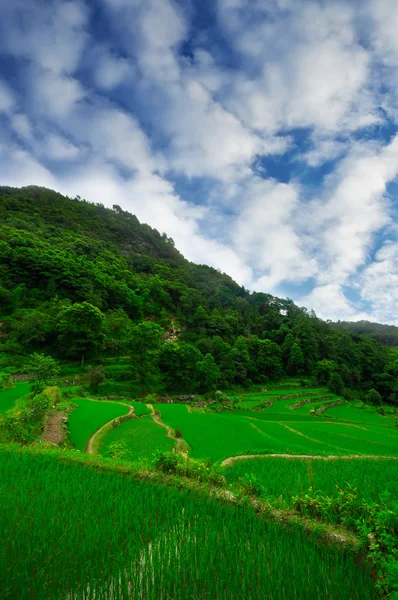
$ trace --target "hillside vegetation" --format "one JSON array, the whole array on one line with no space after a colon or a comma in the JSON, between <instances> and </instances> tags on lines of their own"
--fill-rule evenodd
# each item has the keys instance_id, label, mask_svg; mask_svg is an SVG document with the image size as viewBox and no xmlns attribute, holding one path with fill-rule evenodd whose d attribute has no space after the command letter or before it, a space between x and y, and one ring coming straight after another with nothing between
<instances>
[{"instance_id":1,"label":"hillside vegetation","mask_svg":"<svg viewBox=\"0 0 398 600\"><path fill-rule=\"evenodd\" d=\"M34 352L49 354L62 361L93 364L100 360L105 367L98 386L105 394L108 390L105 379L113 379L112 391L124 394L171 393L204 393L213 389L266 384L285 375L314 378L322 385L332 383L331 391L342 394L346 390L356 390L364 397L374 388L386 402L397 403L398 359L377 342L346 330L335 329L316 317L314 313L298 307L291 300L277 298L265 293L250 293L226 275L210 267L190 263L180 254L167 234L158 232L117 206L111 209L76 198L70 199L50 190L32 186L19 189L0 187L0 369L29 372L29 355Z\"/></svg>"},{"instance_id":2,"label":"hillside vegetation","mask_svg":"<svg viewBox=\"0 0 398 600\"><path fill-rule=\"evenodd\" d=\"M103 600L212 598L216 599L337 600L395 599L398 589L398 512L396 503L398 452L398 353L371 338L324 321L290 300L247 291L218 270L186 261L167 234L158 232L117 206L111 209L33 186L19 189L0 187L0 505L5 508L0 516L0 597L9 600Z\"/></svg>"}]
</instances>

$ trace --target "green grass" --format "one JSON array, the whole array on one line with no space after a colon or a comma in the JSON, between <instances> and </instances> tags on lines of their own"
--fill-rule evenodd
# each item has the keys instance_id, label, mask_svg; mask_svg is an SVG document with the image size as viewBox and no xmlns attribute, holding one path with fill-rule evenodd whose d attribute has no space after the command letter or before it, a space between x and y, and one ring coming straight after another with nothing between
<instances>
[{"instance_id":1,"label":"green grass","mask_svg":"<svg viewBox=\"0 0 398 600\"><path fill-rule=\"evenodd\" d=\"M72 402L78 406L69 416L69 438L73 446L83 451L89 438L101 427L109 421L128 412L128 407L112 402L98 402L85 399L73 399Z\"/></svg>"},{"instance_id":2,"label":"green grass","mask_svg":"<svg viewBox=\"0 0 398 600\"><path fill-rule=\"evenodd\" d=\"M30 383L21 382L16 384L15 387L10 388L0 391L0 414L4 413L14 407L16 402L19 398L28 394L30 390Z\"/></svg>"},{"instance_id":3,"label":"green grass","mask_svg":"<svg viewBox=\"0 0 398 600\"><path fill-rule=\"evenodd\" d=\"M308 459L258 458L238 461L231 466L224 468L224 472L230 482L235 482L240 478L249 475L254 475L260 484L264 486L266 495L280 497L289 502L292 496L296 494L304 495L310 487L330 496L337 496L336 486L343 487L350 485L356 488L361 497L366 501L379 502L389 493L392 505L398 496L398 461L392 460L363 459L359 460L336 459L332 460Z\"/></svg>"},{"instance_id":4,"label":"green grass","mask_svg":"<svg viewBox=\"0 0 398 600\"><path fill-rule=\"evenodd\" d=\"M0 587L3 600L90 600L152 600L222 599L228 600L268 598L274 600L316 599L373 600L375 593L369 570L356 566L354 556L336 547L318 543L315 538L301 531L262 520L247 508L223 504L212 498L131 479L127 477L57 460L51 455L38 455L2 449L0 453L0 537Z\"/></svg>"},{"instance_id":5,"label":"green grass","mask_svg":"<svg viewBox=\"0 0 398 600\"><path fill-rule=\"evenodd\" d=\"M101 452L106 457L116 457L125 460L133 461L145 457L150 458L156 450L168 451L173 447L174 441L167 437L165 428L158 425L148 416L130 420L123 423L109 432L105 438Z\"/></svg>"}]
</instances>

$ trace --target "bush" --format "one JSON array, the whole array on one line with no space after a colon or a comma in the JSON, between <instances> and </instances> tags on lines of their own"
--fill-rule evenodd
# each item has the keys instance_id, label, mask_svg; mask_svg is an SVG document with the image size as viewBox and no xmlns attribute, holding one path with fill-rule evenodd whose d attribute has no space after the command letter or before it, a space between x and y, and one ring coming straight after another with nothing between
<instances>
[{"instance_id":1,"label":"bush","mask_svg":"<svg viewBox=\"0 0 398 600\"><path fill-rule=\"evenodd\" d=\"M32 397L27 397L23 402L22 406L17 407L5 414L2 420L2 427L10 441L25 444L31 442L41 434L42 426L46 412L61 400L61 394L58 387L54 386L45 389L43 392Z\"/></svg>"},{"instance_id":2,"label":"bush","mask_svg":"<svg viewBox=\"0 0 398 600\"><path fill-rule=\"evenodd\" d=\"M213 465L209 462L202 462L197 460L186 458L182 455L174 452L160 451L155 453L154 468L165 473L186 477L205 483L217 486L224 486L226 483L226 479L223 475L219 467Z\"/></svg>"},{"instance_id":3,"label":"bush","mask_svg":"<svg viewBox=\"0 0 398 600\"><path fill-rule=\"evenodd\" d=\"M371 404L376 406L380 406L382 403L382 398L380 394L374 389L371 389L366 396L366 401Z\"/></svg>"},{"instance_id":4,"label":"bush","mask_svg":"<svg viewBox=\"0 0 398 600\"><path fill-rule=\"evenodd\" d=\"M182 459L181 455L173 452L167 451L157 451L154 456L155 456L154 464L154 468L165 473L176 473L178 465L181 464Z\"/></svg>"}]
</instances>

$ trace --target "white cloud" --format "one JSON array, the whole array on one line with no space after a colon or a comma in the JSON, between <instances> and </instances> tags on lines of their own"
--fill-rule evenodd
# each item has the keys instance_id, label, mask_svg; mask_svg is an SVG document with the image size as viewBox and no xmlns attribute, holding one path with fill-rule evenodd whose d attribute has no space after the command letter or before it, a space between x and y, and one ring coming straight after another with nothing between
<instances>
[{"instance_id":1,"label":"white cloud","mask_svg":"<svg viewBox=\"0 0 398 600\"><path fill-rule=\"evenodd\" d=\"M2 38L0 44L4 46L7 51L18 57L22 57L40 64L42 68L57 73L64 73L71 74L77 68L85 45L87 41L87 35L84 29L88 20L88 11L85 2L77 0L72 0L65 2L59 0L51 3L46 10L41 0L13 0L13 2L2 3Z\"/></svg>"},{"instance_id":2,"label":"white cloud","mask_svg":"<svg viewBox=\"0 0 398 600\"><path fill-rule=\"evenodd\" d=\"M11 123L14 130L19 136L28 140L32 140L32 129L31 124L28 118L25 114L21 113L17 113L12 116Z\"/></svg>"},{"instance_id":3,"label":"white cloud","mask_svg":"<svg viewBox=\"0 0 398 600\"><path fill-rule=\"evenodd\" d=\"M14 106L15 102L14 94L10 88L5 82L0 80L0 113L4 112L5 113L9 113Z\"/></svg>"},{"instance_id":4,"label":"white cloud","mask_svg":"<svg viewBox=\"0 0 398 600\"><path fill-rule=\"evenodd\" d=\"M338 284L328 284L314 288L307 296L301 298L299 304L305 306L309 309L313 309L320 318L335 320L346 320L355 321L364 319L368 320L371 316L367 313L359 310L348 301L341 288Z\"/></svg>"},{"instance_id":5,"label":"white cloud","mask_svg":"<svg viewBox=\"0 0 398 600\"><path fill-rule=\"evenodd\" d=\"M118 85L124 80L131 75L131 70L134 71L134 67L125 58L112 56L110 53L106 54L99 54L95 70L95 78L97 85L105 89L111 89Z\"/></svg>"},{"instance_id":6,"label":"white cloud","mask_svg":"<svg viewBox=\"0 0 398 600\"><path fill-rule=\"evenodd\" d=\"M398 242L389 241L384 244L376 254L374 261L366 267L359 277L356 283L356 287L362 298L371 304L373 319L382 322L391 322L398 325L398 318L396 309L398 304Z\"/></svg>"},{"instance_id":7,"label":"white cloud","mask_svg":"<svg viewBox=\"0 0 398 600\"><path fill-rule=\"evenodd\" d=\"M398 125L398 42L395 34L398 11L388 0L366 0L361 15L355 2L303 0L218 0L215 7L219 30L213 40L211 27L198 33L190 19L190 6L173 0L103 0L103 16L114 38L96 39L91 4L82 0L54 0L49 2L18 0L4 4L4 17L0 25L0 51L14 56L12 86L0 81L0 112L4 113L1 123L0 174L3 183L15 185L40 184L110 206L117 203L175 239L178 248L190 259L225 270L248 288L280 293L285 283L316 285L301 301L325 317L394 319L398 270L398 240L393 227L395 197L388 197L387 186L398 175L398 138L378 137L386 123L382 107ZM394 239L377 252L377 239L388 225ZM324 163L332 170L323 180L311 181L312 167L320 177ZM187 179L195 192L195 203L181 191ZM360 299L356 304L345 297L347 286L355 289ZM294 154L294 164L283 165L283 154ZM289 168L296 174L289 183ZM300 171L305 160L305 180Z\"/></svg>"},{"instance_id":8,"label":"white cloud","mask_svg":"<svg viewBox=\"0 0 398 600\"><path fill-rule=\"evenodd\" d=\"M303 281L315 274L317 269L316 261L308 256L305 251L305 238L295 226L295 212L300 209L299 191L294 185L282 184L264 180L258 177L252 177L238 186L234 186L234 193L233 203L242 202L231 235L231 242L236 251L254 269L265 274L257 278L250 286L256 289L265 290L272 290L282 282L287 280L297 282Z\"/></svg>"},{"instance_id":9,"label":"white cloud","mask_svg":"<svg viewBox=\"0 0 398 600\"><path fill-rule=\"evenodd\" d=\"M387 183L395 178L398 173L398 135L386 146L381 148L376 144L359 144L341 163L334 174L329 177L325 202L315 203L311 206L312 212L312 233L319 236L321 244L318 255L324 266L323 272L318 276L321 283L343 282L367 261L372 246L374 234L391 222L390 204L385 197Z\"/></svg>"},{"instance_id":10,"label":"white cloud","mask_svg":"<svg viewBox=\"0 0 398 600\"><path fill-rule=\"evenodd\" d=\"M363 91L368 77L369 56L356 37L353 9L340 3L330 3L323 6L315 2L287 3L275 3L265 9L263 3L254 4L252 18L245 21L245 9L250 13L246 2L225 0L219 3L221 19L230 36L231 42L258 74L255 78L248 77L244 71L236 80L229 104L245 123L267 132L290 127L314 127L322 131L350 130L377 122L377 116L372 114L373 106Z\"/></svg>"},{"instance_id":11,"label":"white cloud","mask_svg":"<svg viewBox=\"0 0 398 600\"><path fill-rule=\"evenodd\" d=\"M78 157L80 152L78 148L68 140L56 134L49 135L45 141L46 152L49 158L53 160L72 160Z\"/></svg>"}]
</instances>

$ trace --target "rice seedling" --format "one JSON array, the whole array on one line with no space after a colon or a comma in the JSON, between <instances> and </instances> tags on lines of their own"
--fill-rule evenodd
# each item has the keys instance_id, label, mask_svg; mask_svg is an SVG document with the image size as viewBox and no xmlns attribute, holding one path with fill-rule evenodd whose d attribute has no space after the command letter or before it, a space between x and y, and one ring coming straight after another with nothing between
<instances>
[{"instance_id":1,"label":"rice seedling","mask_svg":"<svg viewBox=\"0 0 398 600\"><path fill-rule=\"evenodd\" d=\"M27 395L29 393L30 387L29 383L22 382L16 384L15 387L8 388L4 390L0 391L0 414L1 414L11 409L15 406L17 400L23 396Z\"/></svg>"},{"instance_id":2,"label":"rice seedling","mask_svg":"<svg viewBox=\"0 0 398 600\"><path fill-rule=\"evenodd\" d=\"M3 509L0 513L0 589L3 600L167 600L185 600L189 598L294 600L305 599L373 600L375 593L370 573L356 565L354 556L335 547L317 544L316 540L296 529L284 528L258 518L253 511L231 504L225 505L212 498L147 483L55 459L52 455L39 455L0 449L0 499Z\"/></svg>"},{"instance_id":3,"label":"rice seedling","mask_svg":"<svg viewBox=\"0 0 398 600\"><path fill-rule=\"evenodd\" d=\"M117 458L125 460L133 461L144 457L149 459L158 450L170 451L174 444L173 440L167 437L166 433L166 429L158 425L148 416L137 419L133 419L125 422L113 429L106 435L101 452L105 457Z\"/></svg>"},{"instance_id":4,"label":"rice seedling","mask_svg":"<svg viewBox=\"0 0 398 600\"><path fill-rule=\"evenodd\" d=\"M359 407L348 405L343 405L341 406L329 408L325 414L328 417L333 417L340 421L346 421L360 423L367 423L377 425L393 426L395 422L386 416L381 415L373 408L368 406L364 407Z\"/></svg>"},{"instance_id":5,"label":"rice seedling","mask_svg":"<svg viewBox=\"0 0 398 600\"><path fill-rule=\"evenodd\" d=\"M236 482L240 478L253 475L263 488L266 496L280 497L289 503L292 496L306 493L309 488L331 496L337 496L337 486L344 488L349 485L355 487L362 498L367 501L378 502L389 495L394 502L398 495L398 461L392 460L363 459L359 460L335 459L331 460L313 459L306 460L297 458L288 459L273 457L236 461L229 467L225 468L224 473L230 482Z\"/></svg>"},{"instance_id":6,"label":"rice seedling","mask_svg":"<svg viewBox=\"0 0 398 600\"><path fill-rule=\"evenodd\" d=\"M72 404L76 404L76 408L72 412L69 417L69 437L73 446L80 450L84 450L88 440L99 428L109 421L119 416L127 414L129 410L127 406L120 404L109 402L93 401L85 399L74 399Z\"/></svg>"},{"instance_id":7,"label":"rice seedling","mask_svg":"<svg viewBox=\"0 0 398 600\"><path fill-rule=\"evenodd\" d=\"M302 422L295 425L295 428L308 438L315 439L332 449L336 450L330 454L358 454L384 456L394 456L398 455L398 430L393 428L385 428L367 424L361 425L353 425L346 423L333 423L322 420L318 420L313 423L306 423Z\"/></svg>"},{"instance_id":8,"label":"rice seedling","mask_svg":"<svg viewBox=\"0 0 398 600\"><path fill-rule=\"evenodd\" d=\"M190 455L195 458L222 460L227 457L256 450L264 452L269 451L269 441L265 435L254 427L248 419L242 418L226 413L217 414L193 412L189 413L185 405L154 405L154 408L160 411L163 422L175 429L179 429L182 433L182 437L191 446Z\"/></svg>"}]
</instances>

